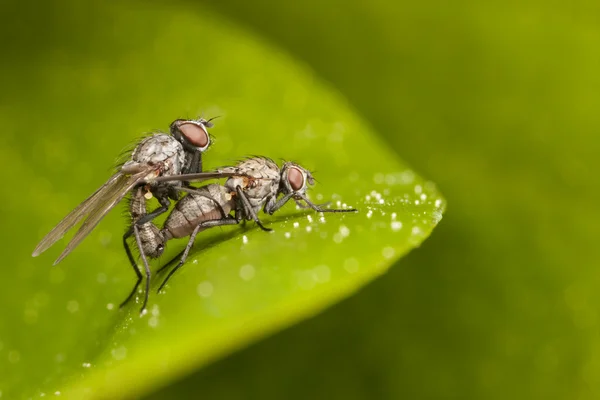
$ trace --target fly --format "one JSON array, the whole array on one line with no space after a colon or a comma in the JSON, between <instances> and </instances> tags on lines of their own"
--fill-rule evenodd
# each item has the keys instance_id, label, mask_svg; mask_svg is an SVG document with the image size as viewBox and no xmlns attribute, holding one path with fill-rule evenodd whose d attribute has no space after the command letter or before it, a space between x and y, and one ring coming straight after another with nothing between
<instances>
[{"instance_id":1,"label":"fly","mask_svg":"<svg viewBox=\"0 0 600 400\"><path fill-rule=\"evenodd\" d=\"M189 120L179 119L170 124L170 134L160 133L154 134L143 139L137 144L130 157L109 180L73 210L50 231L40 242L33 251L32 256L37 256L49 248L83 219L83 223L54 263L54 266L63 259L92 231L106 214L130 192L141 183L149 188L147 196L155 196L161 205L157 209L140 217L135 224L142 225L168 210L170 199L177 200L179 191L185 190L188 185L186 181L175 181L157 182L154 178L201 172L202 168L202 154L210 145L211 141L207 129L213 125L205 119Z\"/></svg>"},{"instance_id":2,"label":"fly","mask_svg":"<svg viewBox=\"0 0 600 400\"><path fill-rule=\"evenodd\" d=\"M167 241L174 238L190 237L178 264L172 269L159 287L158 292L162 289L171 277L185 262L198 233L210 227L238 224L245 220L254 220L262 230L269 231L273 230L264 226L258 217L260 210L272 215L289 201L293 199L300 208L310 208L318 212L330 212L337 213L356 212L356 209L333 209L312 203L306 194L308 187L314 185L315 181L311 172L294 162L285 162L281 168L271 159L264 157L254 157L243 160L234 167L227 167L211 172L158 178L157 181L179 180L196 181L212 178L229 177L224 185L210 184L191 191L179 200L160 231L154 226L146 228L151 234L147 238L143 232L136 234L136 240L146 267L149 271L146 255L156 259L163 252ZM129 300L139 285L139 280L131 293L125 302Z\"/></svg>"}]
</instances>

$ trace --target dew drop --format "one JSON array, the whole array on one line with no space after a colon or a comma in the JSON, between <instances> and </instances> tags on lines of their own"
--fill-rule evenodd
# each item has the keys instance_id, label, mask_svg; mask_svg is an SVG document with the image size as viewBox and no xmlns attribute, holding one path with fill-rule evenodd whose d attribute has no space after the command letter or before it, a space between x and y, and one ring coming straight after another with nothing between
<instances>
[{"instance_id":1,"label":"dew drop","mask_svg":"<svg viewBox=\"0 0 600 400\"><path fill-rule=\"evenodd\" d=\"M148 325L153 328L156 328L158 326L159 320L158 322L158 317L154 316L151 316L148 321Z\"/></svg>"},{"instance_id":2,"label":"dew drop","mask_svg":"<svg viewBox=\"0 0 600 400\"><path fill-rule=\"evenodd\" d=\"M416 226L415 225L412 229L411 234L414 236L419 236L423 234L423 232L420 227Z\"/></svg>"},{"instance_id":3,"label":"dew drop","mask_svg":"<svg viewBox=\"0 0 600 400\"><path fill-rule=\"evenodd\" d=\"M252 280L255 275L255 268L251 265L249 264L248 264L241 266L239 274L242 279L246 281Z\"/></svg>"},{"instance_id":4,"label":"dew drop","mask_svg":"<svg viewBox=\"0 0 600 400\"><path fill-rule=\"evenodd\" d=\"M385 183L390 186L395 184L396 182L396 176L393 174L387 174L385 178Z\"/></svg>"},{"instance_id":5,"label":"dew drop","mask_svg":"<svg viewBox=\"0 0 600 400\"><path fill-rule=\"evenodd\" d=\"M344 225L341 225L339 229L339 231L343 238L344 237L348 237L350 233L350 232L349 228Z\"/></svg>"},{"instance_id":6,"label":"dew drop","mask_svg":"<svg viewBox=\"0 0 600 400\"><path fill-rule=\"evenodd\" d=\"M159 316L160 314L160 310L158 304L154 304L152 308L151 314L154 316Z\"/></svg>"},{"instance_id":7,"label":"dew drop","mask_svg":"<svg viewBox=\"0 0 600 400\"><path fill-rule=\"evenodd\" d=\"M310 226L306 226L306 232L311 232L312 231L312 227Z\"/></svg>"},{"instance_id":8,"label":"dew drop","mask_svg":"<svg viewBox=\"0 0 600 400\"><path fill-rule=\"evenodd\" d=\"M123 360L127 355L127 350L125 346L121 346L117 348L112 350L111 353L112 357L116 360Z\"/></svg>"},{"instance_id":9,"label":"dew drop","mask_svg":"<svg viewBox=\"0 0 600 400\"><path fill-rule=\"evenodd\" d=\"M242 240L243 244L247 244L248 243L248 239L246 235L243 235Z\"/></svg>"},{"instance_id":10,"label":"dew drop","mask_svg":"<svg viewBox=\"0 0 600 400\"><path fill-rule=\"evenodd\" d=\"M342 242L343 238L343 237L340 232L336 233L335 233L333 237L333 241L338 244Z\"/></svg>"},{"instance_id":11,"label":"dew drop","mask_svg":"<svg viewBox=\"0 0 600 400\"><path fill-rule=\"evenodd\" d=\"M291 237L291 233L290 232L286 232L285 231L284 236L289 239Z\"/></svg>"},{"instance_id":12,"label":"dew drop","mask_svg":"<svg viewBox=\"0 0 600 400\"><path fill-rule=\"evenodd\" d=\"M328 266L324 265L318 265L313 269L314 275L315 280L320 283L325 283L329 281L331 276L331 272Z\"/></svg>"},{"instance_id":13,"label":"dew drop","mask_svg":"<svg viewBox=\"0 0 600 400\"><path fill-rule=\"evenodd\" d=\"M213 285L208 281L204 281L197 285L197 292L200 297L207 298L211 296L213 292Z\"/></svg>"},{"instance_id":14,"label":"dew drop","mask_svg":"<svg viewBox=\"0 0 600 400\"><path fill-rule=\"evenodd\" d=\"M392 221L391 224L391 228L393 232L399 231L402 227L403 226L402 222L398 221Z\"/></svg>"},{"instance_id":15,"label":"dew drop","mask_svg":"<svg viewBox=\"0 0 600 400\"><path fill-rule=\"evenodd\" d=\"M83 363L82 366L84 368L89 368L91 367L91 363Z\"/></svg>"},{"instance_id":16,"label":"dew drop","mask_svg":"<svg viewBox=\"0 0 600 400\"><path fill-rule=\"evenodd\" d=\"M358 271L359 265L358 261L354 258L349 258L344 261L343 268L349 273L355 273Z\"/></svg>"},{"instance_id":17,"label":"dew drop","mask_svg":"<svg viewBox=\"0 0 600 400\"><path fill-rule=\"evenodd\" d=\"M113 310L114 306L113 303L108 303L106 307L107 307L108 310Z\"/></svg>"},{"instance_id":18,"label":"dew drop","mask_svg":"<svg viewBox=\"0 0 600 400\"><path fill-rule=\"evenodd\" d=\"M384 258L389 259L395 256L395 249L391 247L386 247L382 250L382 254Z\"/></svg>"},{"instance_id":19,"label":"dew drop","mask_svg":"<svg viewBox=\"0 0 600 400\"><path fill-rule=\"evenodd\" d=\"M413 171L411 170L406 170L402 172L400 176L401 182L404 184L411 184L414 180L415 175Z\"/></svg>"}]
</instances>

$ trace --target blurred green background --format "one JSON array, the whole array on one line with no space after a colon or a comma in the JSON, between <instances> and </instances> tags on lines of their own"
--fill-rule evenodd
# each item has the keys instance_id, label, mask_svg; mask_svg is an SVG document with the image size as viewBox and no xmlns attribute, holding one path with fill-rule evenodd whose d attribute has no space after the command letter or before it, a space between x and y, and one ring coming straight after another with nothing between
<instances>
[{"instance_id":1,"label":"blurred green background","mask_svg":"<svg viewBox=\"0 0 600 400\"><path fill-rule=\"evenodd\" d=\"M460 0L453 2L360 1L250 2L228 0L217 2L180 1L179 7L200 14L206 6L228 19L230 24L249 29L308 65L319 78L329 81L374 128L397 153L423 175L436 182L450 204L444 220L425 244L398 263L388 274L326 312L218 362L147 398L329 398L592 399L600 396L600 343L598 331L599 245L598 178L600 133L600 4L590 1L554 2L527 0L521 2ZM3 65L28 49L19 46L20 38L54 34L12 22L14 46L4 49ZM39 19L81 18L81 29L87 29L84 16L55 14L50 6L39 12ZM34 76L40 72L34 64L22 66ZM4 85L16 84L5 74ZM24 12L37 13L34 6Z\"/></svg>"}]
</instances>

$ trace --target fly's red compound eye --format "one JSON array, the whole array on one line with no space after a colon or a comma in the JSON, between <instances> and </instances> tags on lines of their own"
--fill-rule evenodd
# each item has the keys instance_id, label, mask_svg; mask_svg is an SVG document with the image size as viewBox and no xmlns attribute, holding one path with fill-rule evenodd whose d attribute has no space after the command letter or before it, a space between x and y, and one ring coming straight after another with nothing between
<instances>
[{"instance_id":1,"label":"fly's red compound eye","mask_svg":"<svg viewBox=\"0 0 600 400\"><path fill-rule=\"evenodd\" d=\"M302 172L297 168L296 167L292 167L288 170L287 179L290 185L294 191L298 191L302 189L304 186L304 176Z\"/></svg>"},{"instance_id":2,"label":"fly's red compound eye","mask_svg":"<svg viewBox=\"0 0 600 400\"><path fill-rule=\"evenodd\" d=\"M204 148L208 146L210 140L208 134L205 129L201 126L197 124L191 123L181 123L178 127L181 132L190 143L195 146L200 148Z\"/></svg>"}]
</instances>

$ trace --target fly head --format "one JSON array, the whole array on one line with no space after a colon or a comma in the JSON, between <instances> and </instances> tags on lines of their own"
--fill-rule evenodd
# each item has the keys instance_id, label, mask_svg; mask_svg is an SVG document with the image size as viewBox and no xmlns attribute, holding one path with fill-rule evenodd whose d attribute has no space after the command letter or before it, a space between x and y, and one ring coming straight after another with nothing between
<instances>
[{"instance_id":1,"label":"fly head","mask_svg":"<svg viewBox=\"0 0 600 400\"><path fill-rule=\"evenodd\" d=\"M293 162L286 162L281 169L281 175L279 187L279 193L286 195L291 194L294 199L297 200L302 199L305 195L308 187L314 185L314 179L310 171Z\"/></svg>"},{"instance_id":2,"label":"fly head","mask_svg":"<svg viewBox=\"0 0 600 400\"><path fill-rule=\"evenodd\" d=\"M202 118L195 120L178 119L172 122L170 126L170 133L183 145L185 150L191 152L203 152L209 147L211 140L207 128L213 127L212 123Z\"/></svg>"},{"instance_id":3,"label":"fly head","mask_svg":"<svg viewBox=\"0 0 600 400\"><path fill-rule=\"evenodd\" d=\"M211 139L207 129L213 126L211 122L202 118L194 120L179 119L172 122L170 126L170 132L173 137L182 144L186 155L186 159L182 173L194 173L202 171L202 153L210 147Z\"/></svg>"}]
</instances>

